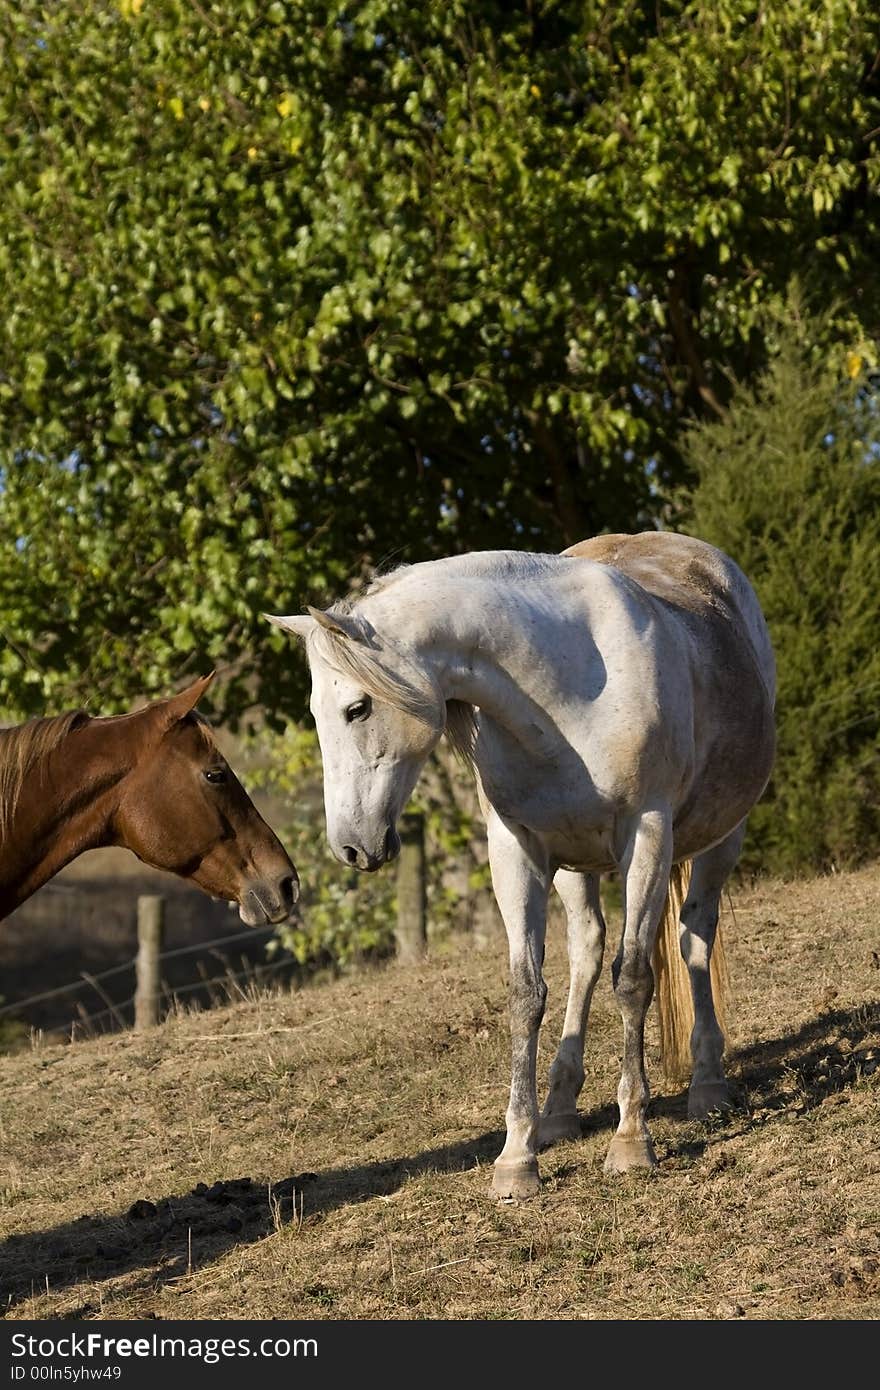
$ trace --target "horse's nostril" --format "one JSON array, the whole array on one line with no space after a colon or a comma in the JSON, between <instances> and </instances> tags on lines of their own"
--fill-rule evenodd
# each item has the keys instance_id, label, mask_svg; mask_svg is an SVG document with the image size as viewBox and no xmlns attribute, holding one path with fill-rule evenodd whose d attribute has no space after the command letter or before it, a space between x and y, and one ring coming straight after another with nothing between
<instances>
[{"instance_id":1,"label":"horse's nostril","mask_svg":"<svg viewBox=\"0 0 880 1390\"><path fill-rule=\"evenodd\" d=\"M289 875L283 879L280 885L280 889L282 897L282 901L292 907L298 899L299 895L299 883L297 878L293 875Z\"/></svg>"},{"instance_id":2,"label":"horse's nostril","mask_svg":"<svg viewBox=\"0 0 880 1390\"><path fill-rule=\"evenodd\" d=\"M358 857L358 852L352 845L343 845L343 852L348 863L353 866L357 865Z\"/></svg>"}]
</instances>

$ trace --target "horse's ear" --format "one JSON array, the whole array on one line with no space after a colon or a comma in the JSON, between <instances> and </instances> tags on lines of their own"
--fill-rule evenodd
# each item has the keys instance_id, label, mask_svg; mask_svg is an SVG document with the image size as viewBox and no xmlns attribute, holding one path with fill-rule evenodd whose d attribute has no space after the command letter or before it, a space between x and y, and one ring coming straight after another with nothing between
<instances>
[{"instance_id":1,"label":"horse's ear","mask_svg":"<svg viewBox=\"0 0 880 1390\"><path fill-rule=\"evenodd\" d=\"M313 619L307 615L292 615L286 616L263 613L261 616L274 625L297 636L304 640L307 638L313 627Z\"/></svg>"},{"instance_id":2,"label":"horse's ear","mask_svg":"<svg viewBox=\"0 0 880 1390\"><path fill-rule=\"evenodd\" d=\"M330 614L307 604L308 614L284 616L263 614L266 619L275 625L304 639L308 637L314 626L317 625L335 634L353 641L364 640L356 624L346 617Z\"/></svg>"},{"instance_id":3,"label":"horse's ear","mask_svg":"<svg viewBox=\"0 0 880 1390\"><path fill-rule=\"evenodd\" d=\"M318 625L337 636L341 636L355 642L363 640L363 636L356 623L345 616L332 614L307 605L309 614Z\"/></svg>"},{"instance_id":4,"label":"horse's ear","mask_svg":"<svg viewBox=\"0 0 880 1390\"><path fill-rule=\"evenodd\" d=\"M207 675L198 679L185 689L165 701L158 702L156 708L160 713L164 725L168 727L182 719L196 707L215 677L216 672L212 671Z\"/></svg>"}]
</instances>

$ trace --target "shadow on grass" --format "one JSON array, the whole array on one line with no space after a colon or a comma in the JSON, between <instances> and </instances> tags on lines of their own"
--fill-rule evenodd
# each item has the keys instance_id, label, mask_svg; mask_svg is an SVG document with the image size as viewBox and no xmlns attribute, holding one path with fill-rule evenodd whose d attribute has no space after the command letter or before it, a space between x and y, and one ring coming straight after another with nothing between
<instances>
[{"instance_id":1,"label":"shadow on grass","mask_svg":"<svg viewBox=\"0 0 880 1390\"><path fill-rule=\"evenodd\" d=\"M291 1222L308 1222L334 1209L395 1192L411 1177L426 1173L456 1173L491 1164L501 1148L505 1134L500 1130L408 1157L290 1176L269 1185L244 1177L198 1186L188 1194L135 1203L128 1213L84 1215L50 1230L10 1237L0 1249L0 1316L47 1287L54 1293L78 1284L99 1282L142 1271L137 1287L154 1289L185 1278L235 1246L256 1242ZM672 1162L697 1158L711 1141L745 1133L782 1111L805 1113L880 1064L880 1001L849 1010L828 1011L796 1032L741 1050L729 1057L739 1108L710 1120L697 1137L692 1130L666 1152ZM687 1091L658 1096L652 1101L651 1115L680 1120L686 1117ZM617 1122L617 1106L609 1103L582 1116L583 1135L611 1129ZM84 1302L66 1312L68 1318L87 1318L100 1310Z\"/></svg>"},{"instance_id":2,"label":"shadow on grass","mask_svg":"<svg viewBox=\"0 0 880 1390\"><path fill-rule=\"evenodd\" d=\"M710 1117L699 1136L690 1135L668 1149L668 1157L698 1158L714 1138L729 1139L748 1133L781 1113L805 1114L822 1104L828 1097L846 1090L862 1077L880 1069L880 1001L869 1001L850 1010L826 1010L797 1031L734 1051L725 1057L734 1109ZM682 1092L663 1108L652 1103L651 1112L687 1116L687 1091Z\"/></svg>"},{"instance_id":3,"label":"shadow on grass","mask_svg":"<svg viewBox=\"0 0 880 1390\"><path fill-rule=\"evenodd\" d=\"M455 1144L438 1147L414 1156L291 1176L270 1184L245 1177L216 1182L211 1188L199 1183L190 1193L136 1202L127 1213L85 1215L47 1231L11 1236L0 1248L0 1317L23 1299L49 1289L52 1294L77 1283L109 1280L142 1269L145 1275L139 1286L158 1288L218 1259L228 1248L261 1240L284 1225L310 1220L334 1209L395 1192L411 1177L427 1172L461 1172L492 1161L503 1145L504 1132L495 1131ZM63 1315L70 1318L88 1317L99 1311L94 1305L82 1304Z\"/></svg>"}]
</instances>

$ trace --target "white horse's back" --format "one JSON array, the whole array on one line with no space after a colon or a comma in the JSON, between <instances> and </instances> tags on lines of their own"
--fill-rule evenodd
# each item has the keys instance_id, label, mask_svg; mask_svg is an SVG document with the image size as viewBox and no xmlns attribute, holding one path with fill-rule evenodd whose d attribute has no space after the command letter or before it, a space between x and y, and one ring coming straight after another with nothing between
<instances>
[{"instance_id":1,"label":"white horse's back","mask_svg":"<svg viewBox=\"0 0 880 1390\"><path fill-rule=\"evenodd\" d=\"M702 540L678 533L653 531L633 534L602 535L577 543L563 552L566 556L586 558L610 566L628 576L654 597L712 623L721 617L739 623L749 637L761 675L766 685L772 702L775 698L775 661L765 620L753 588L740 567L727 555Z\"/></svg>"}]
</instances>

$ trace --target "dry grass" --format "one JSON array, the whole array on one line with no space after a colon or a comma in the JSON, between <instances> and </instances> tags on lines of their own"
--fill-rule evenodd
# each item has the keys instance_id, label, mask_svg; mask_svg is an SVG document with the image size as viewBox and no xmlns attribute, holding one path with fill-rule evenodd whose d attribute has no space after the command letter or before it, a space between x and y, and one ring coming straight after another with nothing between
<instances>
[{"instance_id":1,"label":"dry grass","mask_svg":"<svg viewBox=\"0 0 880 1390\"><path fill-rule=\"evenodd\" d=\"M765 883L735 890L725 925L733 989L728 1062L740 1106L707 1124L686 1121L683 1098L656 1078L651 1125L661 1163L656 1173L609 1180L600 1167L614 1122L620 1028L606 972L596 995L582 1104L583 1136L542 1156L543 1195L524 1205L496 1205L487 1196L491 1161L500 1149L508 1072L505 952L455 944L420 968L393 966L290 994L253 999L216 1012L174 1018L156 1033L49 1047L0 1060L0 1285L7 1318L95 1318L868 1319L880 1315L880 1151L877 1141L880 1034L880 866L859 873L797 884ZM551 992L540 1054L545 1076L562 1015L566 977L559 929L552 931L546 972Z\"/></svg>"}]
</instances>

